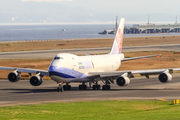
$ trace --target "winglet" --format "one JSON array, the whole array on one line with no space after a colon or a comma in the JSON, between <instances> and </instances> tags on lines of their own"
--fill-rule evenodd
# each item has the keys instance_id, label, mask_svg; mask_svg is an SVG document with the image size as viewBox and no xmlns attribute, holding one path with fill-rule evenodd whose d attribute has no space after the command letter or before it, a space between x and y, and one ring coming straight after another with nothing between
<instances>
[{"instance_id":1,"label":"winglet","mask_svg":"<svg viewBox=\"0 0 180 120\"><path fill-rule=\"evenodd\" d=\"M110 52L109 54L119 54L123 51L122 50L123 37L124 27L125 19L123 18L121 18L120 24L117 30L115 38Z\"/></svg>"}]
</instances>

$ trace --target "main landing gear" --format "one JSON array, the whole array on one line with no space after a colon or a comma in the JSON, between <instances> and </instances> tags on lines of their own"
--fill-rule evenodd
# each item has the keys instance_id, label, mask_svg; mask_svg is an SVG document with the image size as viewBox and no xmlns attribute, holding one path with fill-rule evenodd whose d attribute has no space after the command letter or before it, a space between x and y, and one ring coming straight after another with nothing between
<instances>
[{"instance_id":1,"label":"main landing gear","mask_svg":"<svg viewBox=\"0 0 180 120\"><path fill-rule=\"evenodd\" d=\"M102 89L105 90L110 90L110 85L108 85L108 81L106 81L105 85L102 86Z\"/></svg>"},{"instance_id":2,"label":"main landing gear","mask_svg":"<svg viewBox=\"0 0 180 120\"><path fill-rule=\"evenodd\" d=\"M102 90L110 90L110 85L108 84L111 84L107 81L106 80L105 85L102 86ZM93 90L100 90L101 88L101 87L98 83L97 81L95 85L93 85ZM82 85L79 85L79 90L86 90L87 89L87 85L84 84L86 83L82 83Z\"/></svg>"},{"instance_id":3,"label":"main landing gear","mask_svg":"<svg viewBox=\"0 0 180 120\"><path fill-rule=\"evenodd\" d=\"M63 85L64 90L71 90L71 84L70 86L67 82L66 85Z\"/></svg>"},{"instance_id":4,"label":"main landing gear","mask_svg":"<svg viewBox=\"0 0 180 120\"><path fill-rule=\"evenodd\" d=\"M104 90L110 90L110 85L103 85L102 88Z\"/></svg>"},{"instance_id":5,"label":"main landing gear","mask_svg":"<svg viewBox=\"0 0 180 120\"><path fill-rule=\"evenodd\" d=\"M86 83L82 83L82 85L79 85L79 90L86 90L87 89L87 85L84 84Z\"/></svg>"},{"instance_id":6,"label":"main landing gear","mask_svg":"<svg viewBox=\"0 0 180 120\"><path fill-rule=\"evenodd\" d=\"M102 86L98 85L98 83L97 81L95 85L93 85L93 90L100 90L100 87Z\"/></svg>"},{"instance_id":7,"label":"main landing gear","mask_svg":"<svg viewBox=\"0 0 180 120\"><path fill-rule=\"evenodd\" d=\"M65 90L71 90L71 85L67 85L69 84L67 82L66 85L63 85L63 83L59 83L59 87L57 89L58 92L63 92Z\"/></svg>"},{"instance_id":8,"label":"main landing gear","mask_svg":"<svg viewBox=\"0 0 180 120\"><path fill-rule=\"evenodd\" d=\"M63 92L65 90L71 90L71 84L70 86L67 82L66 85L63 85L63 83L59 83L59 87L57 89L58 92ZM106 84L102 86L102 90L110 90L110 86L107 80L105 83ZM87 88L87 86L83 81L82 85L79 85L79 90L86 90ZM97 81L95 85L93 85L93 90L100 90L101 88L101 87L98 83Z\"/></svg>"}]
</instances>

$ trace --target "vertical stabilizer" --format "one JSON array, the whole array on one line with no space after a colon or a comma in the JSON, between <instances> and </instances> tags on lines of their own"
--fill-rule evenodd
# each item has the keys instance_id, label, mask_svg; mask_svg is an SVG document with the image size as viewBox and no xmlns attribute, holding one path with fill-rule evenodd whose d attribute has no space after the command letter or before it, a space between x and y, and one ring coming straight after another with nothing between
<instances>
[{"instance_id":1,"label":"vertical stabilizer","mask_svg":"<svg viewBox=\"0 0 180 120\"><path fill-rule=\"evenodd\" d=\"M122 17L118 28L116 34L113 44L111 50L109 54L120 54L122 50L123 37L124 27L125 19L123 18Z\"/></svg>"}]
</instances>

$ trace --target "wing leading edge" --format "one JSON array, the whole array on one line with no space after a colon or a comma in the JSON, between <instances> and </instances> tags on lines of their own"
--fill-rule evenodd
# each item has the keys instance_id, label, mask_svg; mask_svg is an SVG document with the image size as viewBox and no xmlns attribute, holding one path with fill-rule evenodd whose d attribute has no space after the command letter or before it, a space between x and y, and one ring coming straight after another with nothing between
<instances>
[{"instance_id":1,"label":"wing leading edge","mask_svg":"<svg viewBox=\"0 0 180 120\"><path fill-rule=\"evenodd\" d=\"M38 74L39 73L43 76L49 76L49 75L48 71L35 69L19 68L9 67L0 67L1 70L16 70L18 72L22 72L29 73Z\"/></svg>"},{"instance_id":2,"label":"wing leading edge","mask_svg":"<svg viewBox=\"0 0 180 120\"><path fill-rule=\"evenodd\" d=\"M117 77L122 75L126 73L127 73L127 77L132 78L134 77L134 74L140 74L142 76L146 76L148 79L149 77L147 76L152 75L155 75L165 72L173 73L173 71L180 71L180 68L168 68L166 69L155 69L141 70L137 70L123 71L107 72L89 72L88 74L89 76L98 75L102 78L111 77Z\"/></svg>"}]
</instances>

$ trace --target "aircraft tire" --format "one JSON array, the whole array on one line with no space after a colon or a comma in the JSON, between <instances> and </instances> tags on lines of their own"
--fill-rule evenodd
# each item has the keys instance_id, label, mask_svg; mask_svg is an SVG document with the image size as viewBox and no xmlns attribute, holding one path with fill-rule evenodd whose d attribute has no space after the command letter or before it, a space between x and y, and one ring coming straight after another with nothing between
<instances>
[{"instance_id":1,"label":"aircraft tire","mask_svg":"<svg viewBox=\"0 0 180 120\"><path fill-rule=\"evenodd\" d=\"M62 93L64 91L63 87L61 87L60 90Z\"/></svg>"},{"instance_id":2,"label":"aircraft tire","mask_svg":"<svg viewBox=\"0 0 180 120\"><path fill-rule=\"evenodd\" d=\"M97 85L97 90L100 90L100 85Z\"/></svg>"},{"instance_id":3,"label":"aircraft tire","mask_svg":"<svg viewBox=\"0 0 180 120\"><path fill-rule=\"evenodd\" d=\"M105 90L110 90L110 85L103 85L102 89Z\"/></svg>"},{"instance_id":4,"label":"aircraft tire","mask_svg":"<svg viewBox=\"0 0 180 120\"><path fill-rule=\"evenodd\" d=\"M110 85L107 85L107 90L110 90Z\"/></svg>"},{"instance_id":5,"label":"aircraft tire","mask_svg":"<svg viewBox=\"0 0 180 120\"><path fill-rule=\"evenodd\" d=\"M96 90L97 86L96 88L96 85L93 85L93 90Z\"/></svg>"},{"instance_id":6,"label":"aircraft tire","mask_svg":"<svg viewBox=\"0 0 180 120\"><path fill-rule=\"evenodd\" d=\"M87 85L83 85L83 90L86 90L87 89Z\"/></svg>"},{"instance_id":7,"label":"aircraft tire","mask_svg":"<svg viewBox=\"0 0 180 120\"><path fill-rule=\"evenodd\" d=\"M104 90L106 90L106 85L103 85L102 88Z\"/></svg>"},{"instance_id":8,"label":"aircraft tire","mask_svg":"<svg viewBox=\"0 0 180 120\"><path fill-rule=\"evenodd\" d=\"M68 86L66 85L64 85L63 88L64 90L68 90Z\"/></svg>"},{"instance_id":9,"label":"aircraft tire","mask_svg":"<svg viewBox=\"0 0 180 120\"><path fill-rule=\"evenodd\" d=\"M67 90L71 90L71 85L68 85L67 88Z\"/></svg>"},{"instance_id":10,"label":"aircraft tire","mask_svg":"<svg viewBox=\"0 0 180 120\"><path fill-rule=\"evenodd\" d=\"M79 85L79 90L82 90L83 89L82 85Z\"/></svg>"},{"instance_id":11,"label":"aircraft tire","mask_svg":"<svg viewBox=\"0 0 180 120\"><path fill-rule=\"evenodd\" d=\"M57 92L60 92L60 90L58 86L57 88Z\"/></svg>"}]
</instances>

